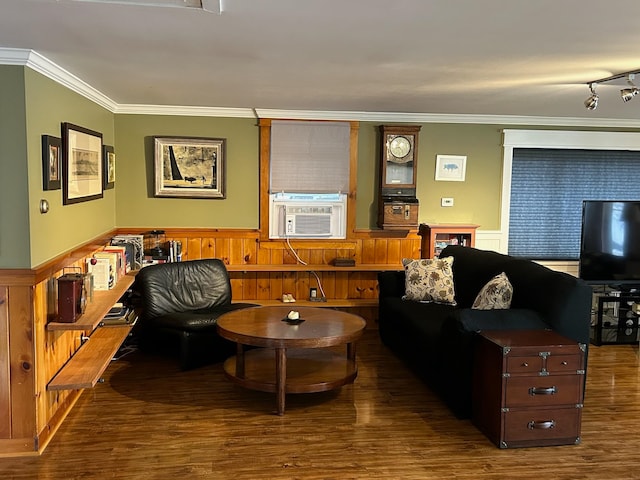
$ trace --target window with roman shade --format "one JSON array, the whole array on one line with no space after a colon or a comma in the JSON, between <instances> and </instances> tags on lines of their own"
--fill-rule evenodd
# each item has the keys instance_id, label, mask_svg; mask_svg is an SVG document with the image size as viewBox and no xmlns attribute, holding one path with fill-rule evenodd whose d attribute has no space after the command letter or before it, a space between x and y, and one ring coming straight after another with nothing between
<instances>
[{"instance_id":1,"label":"window with roman shade","mask_svg":"<svg viewBox=\"0 0 640 480\"><path fill-rule=\"evenodd\" d=\"M270 193L286 192L323 193L349 193L350 135L350 124L346 122L330 122L273 120L271 124L270 173Z\"/></svg>"}]
</instances>

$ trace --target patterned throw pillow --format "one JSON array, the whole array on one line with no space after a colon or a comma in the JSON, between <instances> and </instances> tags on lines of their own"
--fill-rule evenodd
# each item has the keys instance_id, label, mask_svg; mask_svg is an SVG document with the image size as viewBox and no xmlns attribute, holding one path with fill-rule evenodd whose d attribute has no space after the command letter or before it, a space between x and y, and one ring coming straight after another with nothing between
<instances>
[{"instance_id":1,"label":"patterned throw pillow","mask_svg":"<svg viewBox=\"0 0 640 480\"><path fill-rule=\"evenodd\" d=\"M403 259L402 263L405 269L405 295L402 299L425 302L431 302L455 305L455 298L452 267L453 261L453 257L435 259L421 259L417 260L407 259Z\"/></svg>"},{"instance_id":2,"label":"patterned throw pillow","mask_svg":"<svg viewBox=\"0 0 640 480\"><path fill-rule=\"evenodd\" d=\"M513 288L504 271L491 279L481 290L477 296L472 306L472 309L486 310L497 309L509 309L513 294Z\"/></svg>"}]
</instances>

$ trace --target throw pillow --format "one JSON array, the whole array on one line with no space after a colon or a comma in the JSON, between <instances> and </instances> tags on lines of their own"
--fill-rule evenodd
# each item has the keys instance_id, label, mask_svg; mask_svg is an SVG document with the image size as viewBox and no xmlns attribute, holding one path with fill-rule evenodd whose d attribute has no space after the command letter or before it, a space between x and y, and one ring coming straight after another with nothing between
<instances>
[{"instance_id":1,"label":"throw pillow","mask_svg":"<svg viewBox=\"0 0 640 480\"><path fill-rule=\"evenodd\" d=\"M403 259L403 265L405 269L405 294L402 299L424 302L431 302L455 305L455 298L452 267L453 261L453 257L446 257L444 258L411 260L413 259Z\"/></svg>"},{"instance_id":2,"label":"throw pillow","mask_svg":"<svg viewBox=\"0 0 640 480\"><path fill-rule=\"evenodd\" d=\"M478 294L472 306L472 309L484 310L499 309L509 309L510 307L513 294L513 288L504 271L494 277L488 282L484 286Z\"/></svg>"}]
</instances>

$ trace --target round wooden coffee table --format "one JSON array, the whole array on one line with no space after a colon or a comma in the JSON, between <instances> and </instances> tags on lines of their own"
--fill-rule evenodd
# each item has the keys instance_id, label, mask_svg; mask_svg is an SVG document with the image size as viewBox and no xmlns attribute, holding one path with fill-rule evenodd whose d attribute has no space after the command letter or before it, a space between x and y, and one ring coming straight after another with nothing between
<instances>
[{"instance_id":1,"label":"round wooden coffee table","mask_svg":"<svg viewBox=\"0 0 640 480\"><path fill-rule=\"evenodd\" d=\"M277 414L285 414L285 393L307 393L331 390L354 381L357 375L357 368L354 342L362 335L366 322L359 316L327 308L309 307L297 307L293 304L288 306L265 306L237 310L220 316L217 323L218 332L222 337L237 343L237 355L225 361L224 370L228 378L246 388L277 393ZM292 309L297 311L302 322L298 324L292 324L284 320ZM323 348L346 344L346 355ZM264 348L244 350L246 345Z\"/></svg>"}]
</instances>

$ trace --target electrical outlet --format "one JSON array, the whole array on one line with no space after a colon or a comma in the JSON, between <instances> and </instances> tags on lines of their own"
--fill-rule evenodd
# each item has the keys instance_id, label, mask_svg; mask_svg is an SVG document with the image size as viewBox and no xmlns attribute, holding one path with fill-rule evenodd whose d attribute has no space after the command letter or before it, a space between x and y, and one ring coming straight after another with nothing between
<instances>
[{"instance_id":1,"label":"electrical outlet","mask_svg":"<svg viewBox=\"0 0 640 480\"><path fill-rule=\"evenodd\" d=\"M441 200L441 206L444 207L450 207L454 206L454 198L448 197L442 197Z\"/></svg>"}]
</instances>

